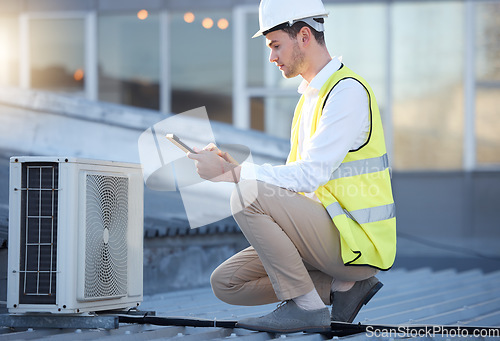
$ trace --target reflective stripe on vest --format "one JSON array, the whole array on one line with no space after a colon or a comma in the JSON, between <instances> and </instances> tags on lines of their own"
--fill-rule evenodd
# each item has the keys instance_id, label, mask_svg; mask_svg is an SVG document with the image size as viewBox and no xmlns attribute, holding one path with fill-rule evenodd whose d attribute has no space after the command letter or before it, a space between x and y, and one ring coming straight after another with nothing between
<instances>
[{"instance_id":1,"label":"reflective stripe on vest","mask_svg":"<svg viewBox=\"0 0 500 341\"><path fill-rule=\"evenodd\" d=\"M386 220L395 217L395 203L379 206L350 211L350 212L342 208L338 202L335 202L326 207L326 209L332 219L337 216L342 214L346 214L350 218L360 224L364 224L369 223Z\"/></svg>"},{"instance_id":2,"label":"reflective stripe on vest","mask_svg":"<svg viewBox=\"0 0 500 341\"><path fill-rule=\"evenodd\" d=\"M331 180L359 175L379 172L384 170L389 167L389 163L388 158L386 153L383 156L359 160L343 163L332 173Z\"/></svg>"}]
</instances>

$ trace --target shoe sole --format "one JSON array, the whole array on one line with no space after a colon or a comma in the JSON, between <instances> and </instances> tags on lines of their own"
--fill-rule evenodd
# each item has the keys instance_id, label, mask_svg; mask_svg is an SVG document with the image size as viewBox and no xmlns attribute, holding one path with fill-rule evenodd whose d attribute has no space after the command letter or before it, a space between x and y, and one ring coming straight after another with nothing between
<instances>
[{"instance_id":1,"label":"shoe sole","mask_svg":"<svg viewBox=\"0 0 500 341\"><path fill-rule=\"evenodd\" d=\"M383 283L379 282L377 282L368 292L356 308L352 316L349 318L348 323L352 323L355 317L356 317L363 305L366 305L377 292L383 287Z\"/></svg>"},{"instance_id":2,"label":"shoe sole","mask_svg":"<svg viewBox=\"0 0 500 341\"><path fill-rule=\"evenodd\" d=\"M255 331L275 333L283 334L292 333L302 332L307 333L322 333L331 331L331 327L330 326L326 327L306 327L286 330L280 329L269 328L253 326L251 325L239 324L237 323L235 327L240 328L242 328Z\"/></svg>"}]
</instances>

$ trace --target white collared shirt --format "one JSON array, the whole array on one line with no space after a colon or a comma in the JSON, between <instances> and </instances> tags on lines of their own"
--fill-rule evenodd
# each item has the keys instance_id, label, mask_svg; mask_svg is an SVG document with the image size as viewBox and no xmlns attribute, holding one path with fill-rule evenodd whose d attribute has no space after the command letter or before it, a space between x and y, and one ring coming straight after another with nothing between
<instances>
[{"instance_id":1,"label":"white collared shirt","mask_svg":"<svg viewBox=\"0 0 500 341\"><path fill-rule=\"evenodd\" d=\"M269 164L257 165L246 162L242 164L240 176L242 180L255 179L297 192L304 192L307 196L317 200L313 192L320 186L328 182L333 171L337 169L349 151L356 149L363 145L367 140L370 126L368 96L363 86L357 81L353 79L346 79L341 81L334 87L325 104L321 118L314 135L310 137L311 124L315 106L319 97L319 91L332 74L340 68L341 64L340 59L334 58L309 83L304 79L297 90L305 96L299 128L298 150L302 160L297 161L278 166L273 166Z\"/></svg>"}]
</instances>

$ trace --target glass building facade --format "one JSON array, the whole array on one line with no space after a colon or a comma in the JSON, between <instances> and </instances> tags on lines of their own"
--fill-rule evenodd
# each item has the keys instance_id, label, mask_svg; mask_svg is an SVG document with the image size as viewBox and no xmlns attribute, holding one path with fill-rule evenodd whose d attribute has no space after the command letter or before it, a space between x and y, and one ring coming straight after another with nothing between
<instances>
[{"instance_id":1,"label":"glass building facade","mask_svg":"<svg viewBox=\"0 0 500 341\"><path fill-rule=\"evenodd\" d=\"M250 39L258 29L258 1L169 1L49 0L25 1L7 0L0 3L0 85L66 93L95 100L152 109L167 113L179 113L205 105L211 119L232 124L239 128L260 130L274 136L288 138L294 109L299 97L297 87L301 79L286 80L269 60L269 52L262 38ZM500 31L500 1L325 1L330 15L326 22L326 43L331 53L367 80L372 86L382 113L391 162L395 170L473 170L500 167Z\"/></svg>"},{"instance_id":2,"label":"glass building facade","mask_svg":"<svg viewBox=\"0 0 500 341\"><path fill-rule=\"evenodd\" d=\"M131 14L115 13L99 15L97 21L98 100L159 110L160 106L160 62L159 43L160 39L159 20L159 15L154 13L148 13L147 17L139 20L140 12Z\"/></svg>"}]
</instances>

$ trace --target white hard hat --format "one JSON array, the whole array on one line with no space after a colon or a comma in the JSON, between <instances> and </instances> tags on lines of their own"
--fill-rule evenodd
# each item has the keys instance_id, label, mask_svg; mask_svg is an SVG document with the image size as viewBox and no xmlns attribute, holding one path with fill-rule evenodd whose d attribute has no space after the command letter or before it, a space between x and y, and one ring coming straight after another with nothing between
<instances>
[{"instance_id":1,"label":"white hard hat","mask_svg":"<svg viewBox=\"0 0 500 341\"><path fill-rule=\"evenodd\" d=\"M260 29L252 38L260 36L265 32L281 24L288 23L290 26L297 21L304 21L316 30L320 32L324 31L323 24L312 19L315 18L323 18L328 16L328 15L321 0L261 0L259 8L259 19Z\"/></svg>"}]
</instances>

